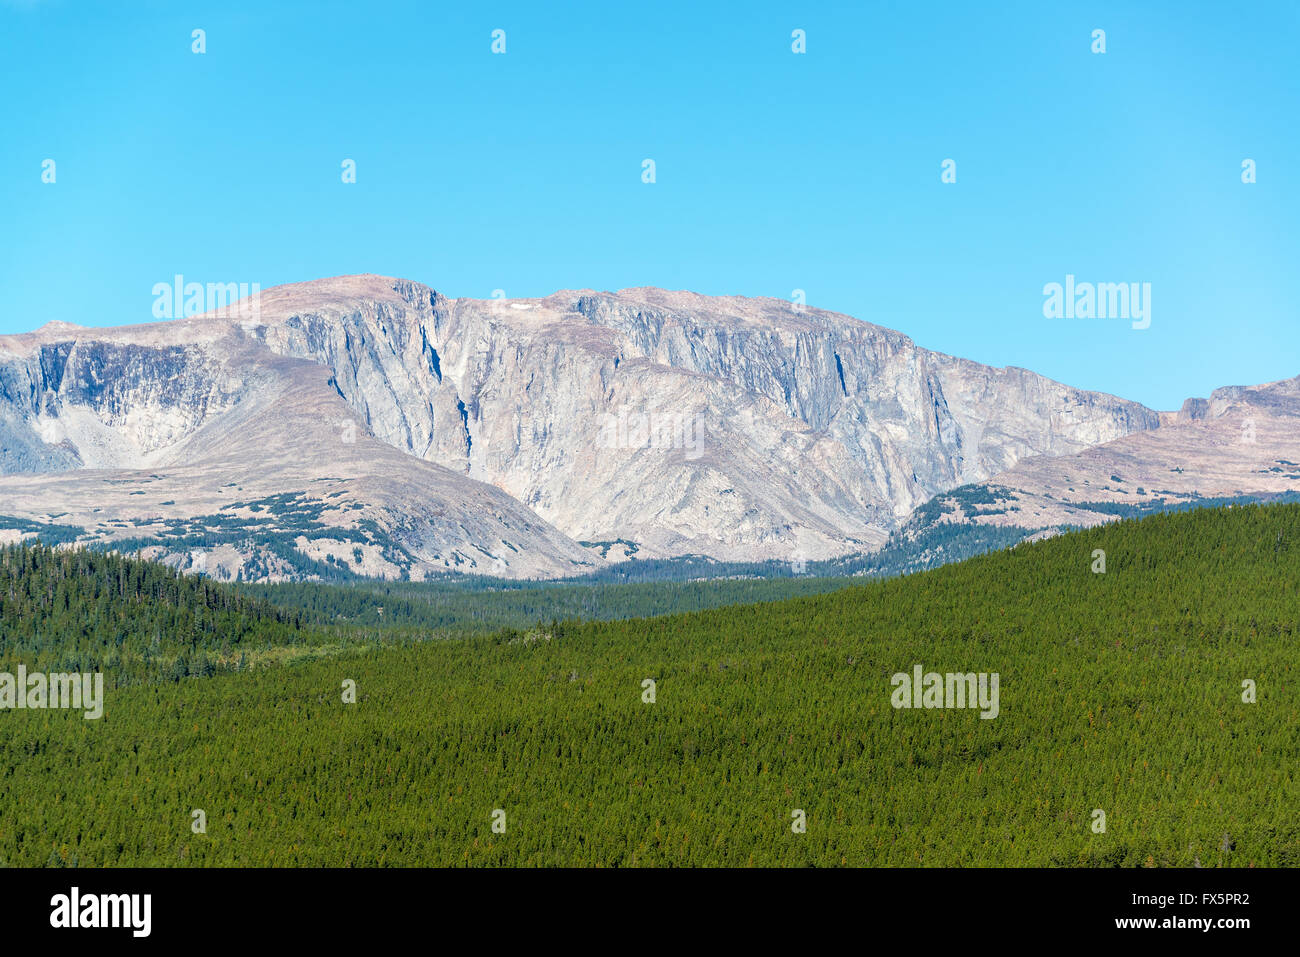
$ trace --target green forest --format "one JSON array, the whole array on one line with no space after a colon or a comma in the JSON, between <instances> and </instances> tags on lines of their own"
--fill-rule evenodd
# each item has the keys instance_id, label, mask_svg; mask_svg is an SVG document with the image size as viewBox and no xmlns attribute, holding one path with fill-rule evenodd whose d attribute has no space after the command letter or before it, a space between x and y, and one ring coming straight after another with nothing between
<instances>
[{"instance_id":1,"label":"green forest","mask_svg":"<svg viewBox=\"0 0 1300 957\"><path fill-rule=\"evenodd\" d=\"M239 586L241 592L299 616L303 622L373 628L412 626L441 633L464 635L505 628L525 628L554 620L611 620L677 613L823 593L855 584L853 577L811 577L716 579L686 582L658 581L621 584L556 583L479 579L475 588L455 584L370 581L348 585L297 583Z\"/></svg>"},{"instance_id":2,"label":"green forest","mask_svg":"<svg viewBox=\"0 0 1300 957\"><path fill-rule=\"evenodd\" d=\"M610 621L555 621L507 625L484 613L481 633L470 634L462 608L452 632L426 627L427 601L409 594L384 595L382 625L369 598L349 612L340 596L252 594L125 558L18 546L0 552L0 665L104 670L107 694L99 721L70 710L0 710L0 864L28 866L422 865L759 866L1292 866L1300 864L1300 504L1212 508L1134 519L1000 550L931 570L772 601ZM892 674L925 671L998 673L1001 708L991 721L972 708L898 709L891 704Z\"/></svg>"},{"instance_id":3,"label":"green forest","mask_svg":"<svg viewBox=\"0 0 1300 957\"><path fill-rule=\"evenodd\" d=\"M183 576L166 566L94 551L56 549L41 545L12 545L0 549L0 667L11 670L21 662L30 669L60 672L102 671L110 688L160 679L177 680L191 676L209 676L220 670L239 671L267 658L282 659L294 649L350 641L349 634L330 635L303 627L306 611L280 608L198 576Z\"/></svg>"}]
</instances>

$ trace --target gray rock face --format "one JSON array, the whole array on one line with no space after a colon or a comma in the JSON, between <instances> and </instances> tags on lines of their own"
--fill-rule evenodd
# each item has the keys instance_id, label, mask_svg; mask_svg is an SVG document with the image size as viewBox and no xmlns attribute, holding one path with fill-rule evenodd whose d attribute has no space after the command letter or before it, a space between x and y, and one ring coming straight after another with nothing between
<instances>
[{"instance_id":1,"label":"gray rock face","mask_svg":"<svg viewBox=\"0 0 1300 957\"><path fill-rule=\"evenodd\" d=\"M0 514L31 527L0 527L0 541L13 540L47 523L82 529L82 541L100 542L222 579L274 580L344 573L388 578L471 572L508 577L556 577L583 573L603 563L500 490L400 451L374 438L335 391L329 371L317 364L275 355L230 324L188 321L81 333L56 386L41 334L0 339L0 374L23 387L9 391L0 422L0 449L35 444L42 468L0 476ZM77 354L127 356L133 365L117 374L69 374ZM41 436L61 436L57 445L43 446ZM188 343L179 354L172 339Z\"/></svg>"},{"instance_id":2,"label":"gray rock face","mask_svg":"<svg viewBox=\"0 0 1300 957\"><path fill-rule=\"evenodd\" d=\"M1130 435L1071 454L1028 458L988 481L1001 506L980 515L959 510L944 520L1042 529L1093 525L1117 519L1115 506L1139 509L1165 505L1195 504L1196 500L1245 496L1274 496L1300 493L1300 381L1300 377L1256 386L1232 386L1214 390L1208 398L1188 398L1179 412L1166 414L1161 429Z\"/></svg>"},{"instance_id":3,"label":"gray rock face","mask_svg":"<svg viewBox=\"0 0 1300 957\"><path fill-rule=\"evenodd\" d=\"M224 374L220 357L198 347L121 343L87 337L39 343L31 351L0 362L0 463L4 472L45 471L147 464L154 454L178 442L207 419L232 407L241 384Z\"/></svg>"},{"instance_id":4,"label":"gray rock face","mask_svg":"<svg viewBox=\"0 0 1300 957\"><path fill-rule=\"evenodd\" d=\"M276 352L317 361L331 368L340 393L383 442L500 487L578 541L633 540L645 556L697 552L724 558L822 557L878 545L897 522L937 492L999 474L1027 456L1067 454L1160 424L1158 415L1139 404L1062 385L1024 370L992 368L919 348L905 335L847 317L777 301L635 289L614 293L564 292L542 299L501 301L449 300L415 283L359 277L279 288L264 296L258 338Z\"/></svg>"},{"instance_id":5,"label":"gray rock face","mask_svg":"<svg viewBox=\"0 0 1300 957\"><path fill-rule=\"evenodd\" d=\"M329 474L342 418L356 417L362 438L405 455L384 458L410 501L383 503L393 516L434 506L451 515L462 507L449 483L407 476L407 463L435 468L471 488L487 486L544 535L511 547L550 549L547 561L513 560L515 574L557 574L585 556L598 565L607 545L583 553L574 543L634 542L641 557L699 553L730 560L816 558L871 548L934 493L990 478L1029 457L1065 455L1160 425L1159 415L1136 403L1062 385L1022 369L996 369L919 348L905 335L844 316L769 299L710 297L652 289L561 292L540 300L450 300L420 283L356 275L263 291L257 320L204 317L106 331L63 326L0 339L0 473L240 465L228 423L268 388L319 380L320 421L299 415L294 436L264 436L265 468L291 484L294 472ZM291 443L297 462L281 458ZM274 406L265 425L276 432Z\"/></svg>"}]
</instances>

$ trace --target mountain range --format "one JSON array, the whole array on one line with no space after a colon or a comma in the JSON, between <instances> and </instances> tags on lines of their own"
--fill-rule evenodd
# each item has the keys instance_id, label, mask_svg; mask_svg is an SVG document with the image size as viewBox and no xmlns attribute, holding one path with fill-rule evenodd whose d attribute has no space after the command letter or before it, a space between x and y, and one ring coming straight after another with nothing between
<instances>
[{"instance_id":1,"label":"mountain range","mask_svg":"<svg viewBox=\"0 0 1300 957\"><path fill-rule=\"evenodd\" d=\"M1114 519L1121 509L1236 495L1270 496L1300 490L1300 380L1218 390L1171 413L1065 385L1020 368L995 368L918 347L908 336L855 318L775 299L709 296L650 288L563 291L541 299L452 300L417 282L363 274L282 286L260 292L251 308L110 329L51 323L34 332L0 337L0 540L37 536L128 550L225 579L264 580L349 576L422 579L461 572L530 579L582 575L627 559L703 556L723 562L816 560L874 551L922 513L933 522L1009 524L1040 534Z\"/></svg>"}]
</instances>

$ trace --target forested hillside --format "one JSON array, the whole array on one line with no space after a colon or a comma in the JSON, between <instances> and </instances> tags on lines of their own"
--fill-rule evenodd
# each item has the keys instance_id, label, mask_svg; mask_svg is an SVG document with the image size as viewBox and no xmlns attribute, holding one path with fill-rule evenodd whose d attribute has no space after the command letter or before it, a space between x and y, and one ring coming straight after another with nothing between
<instances>
[{"instance_id":1,"label":"forested hillside","mask_svg":"<svg viewBox=\"0 0 1300 957\"><path fill-rule=\"evenodd\" d=\"M0 860L7 864L156 865L554 865L914 865L1259 866L1300 864L1300 646L1300 505L1201 510L1119 523L1020 546L923 573L770 604L731 607L660 618L505 631L484 638L356 649L294 666L116 689L98 722L74 712L0 711ZM896 709L891 675L926 670L1000 674L1000 703L995 719L969 708ZM205 812L206 833L191 829L196 809ZM347 681L355 681L356 703L343 700Z\"/></svg>"},{"instance_id":2,"label":"forested hillside","mask_svg":"<svg viewBox=\"0 0 1300 957\"><path fill-rule=\"evenodd\" d=\"M57 671L104 671L107 686L126 685L153 678L178 679L192 675L210 675L219 670L238 670L270 648L320 643L325 637L304 628L301 613L282 609L198 577L184 576L162 565L86 550L58 550L40 545L12 545L0 549L0 666L10 669L22 662L30 669Z\"/></svg>"},{"instance_id":3,"label":"forested hillside","mask_svg":"<svg viewBox=\"0 0 1300 957\"><path fill-rule=\"evenodd\" d=\"M368 582L345 586L304 583L240 586L240 591L301 615L305 621L320 624L384 627L408 626L444 634L462 635L508 628L526 628L554 620L609 620L653 616L824 593L855 584L851 577L806 577L798 578L644 582L629 584L598 584L517 582L483 579L461 583Z\"/></svg>"}]
</instances>

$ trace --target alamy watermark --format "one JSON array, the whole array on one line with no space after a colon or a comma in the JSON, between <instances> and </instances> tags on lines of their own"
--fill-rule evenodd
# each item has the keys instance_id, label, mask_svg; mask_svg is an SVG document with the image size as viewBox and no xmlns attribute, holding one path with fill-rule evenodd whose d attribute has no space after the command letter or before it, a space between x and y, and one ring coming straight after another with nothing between
<instances>
[{"instance_id":1,"label":"alamy watermark","mask_svg":"<svg viewBox=\"0 0 1300 957\"><path fill-rule=\"evenodd\" d=\"M923 666L916 663L911 674L899 672L892 676L891 683L895 689L891 696L891 703L895 709L925 708L980 708L980 719L993 719L999 715L999 687L1000 677L998 673L951 673L923 672Z\"/></svg>"},{"instance_id":2,"label":"alamy watermark","mask_svg":"<svg viewBox=\"0 0 1300 957\"><path fill-rule=\"evenodd\" d=\"M19 665L16 674L0 671L0 709L46 709L51 708L84 710L85 720L96 720L103 716L103 673L56 673L28 672L24 665Z\"/></svg>"},{"instance_id":3,"label":"alamy watermark","mask_svg":"<svg viewBox=\"0 0 1300 957\"><path fill-rule=\"evenodd\" d=\"M704 415L651 412L647 413L630 413L621 409L618 413L605 413L600 418L599 447L605 449L639 449L652 448L685 450L687 460L697 459L703 454L704 432Z\"/></svg>"},{"instance_id":4,"label":"alamy watermark","mask_svg":"<svg viewBox=\"0 0 1300 957\"><path fill-rule=\"evenodd\" d=\"M96 928L116 928L129 929L136 938L149 937L151 930L151 893L105 894L82 893L79 887L73 886L68 894L56 894L51 899L50 926L57 929Z\"/></svg>"},{"instance_id":5,"label":"alamy watermark","mask_svg":"<svg viewBox=\"0 0 1300 957\"><path fill-rule=\"evenodd\" d=\"M260 283L212 283L186 282L183 275L176 274L171 283L160 282L151 287L154 298L152 313L156 319L172 319L207 313L223 317L255 320L260 318Z\"/></svg>"},{"instance_id":6,"label":"alamy watermark","mask_svg":"<svg viewBox=\"0 0 1300 957\"><path fill-rule=\"evenodd\" d=\"M1151 325L1151 283L1076 282L1074 274L1067 274L1064 284L1052 282L1043 287L1043 316L1050 319L1110 319L1131 320L1132 329L1143 330Z\"/></svg>"}]
</instances>

